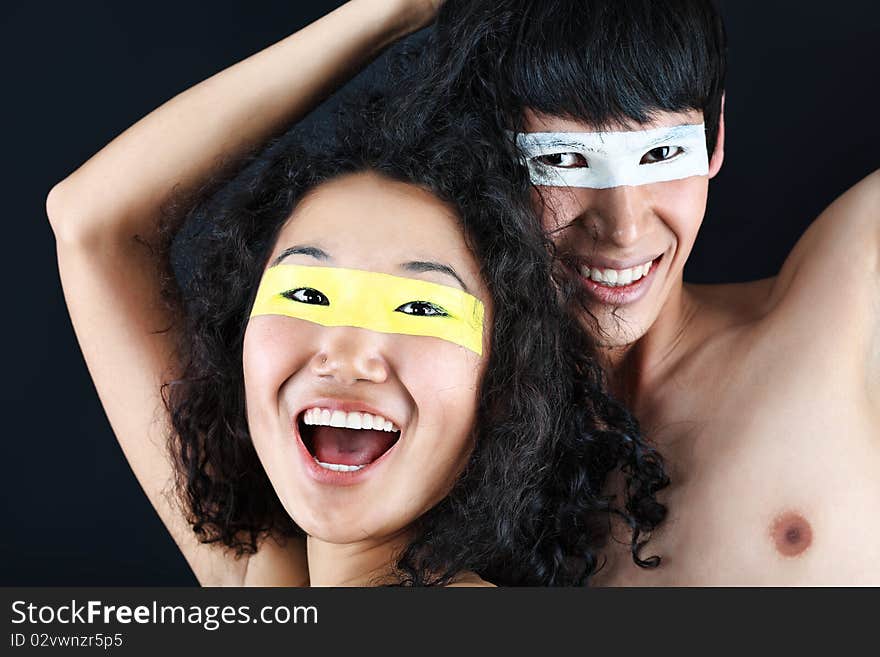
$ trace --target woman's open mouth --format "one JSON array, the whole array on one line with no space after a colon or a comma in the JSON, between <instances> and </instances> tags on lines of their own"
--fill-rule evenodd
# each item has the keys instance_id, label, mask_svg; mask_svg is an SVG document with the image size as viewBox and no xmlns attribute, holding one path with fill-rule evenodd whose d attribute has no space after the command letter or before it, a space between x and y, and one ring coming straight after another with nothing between
<instances>
[{"instance_id":1,"label":"woman's open mouth","mask_svg":"<svg viewBox=\"0 0 880 657\"><path fill-rule=\"evenodd\" d=\"M352 473L362 470L376 461L394 447L401 435L400 429L393 423L381 416L364 412L335 410L319 407L312 407L303 411L297 418L299 433L303 444L315 463L324 470L342 473Z\"/></svg>"}]
</instances>

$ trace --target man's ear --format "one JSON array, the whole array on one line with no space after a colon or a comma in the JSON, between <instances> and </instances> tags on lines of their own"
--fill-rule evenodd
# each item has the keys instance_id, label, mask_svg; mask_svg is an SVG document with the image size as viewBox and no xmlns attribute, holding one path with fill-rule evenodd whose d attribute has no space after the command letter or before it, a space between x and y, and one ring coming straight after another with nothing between
<instances>
[{"instance_id":1,"label":"man's ear","mask_svg":"<svg viewBox=\"0 0 880 657\"><path fill-rule=\"evenodd\" d=\"M724 159L725 127L724 113L725 97L723 93L721 103L721 109L718 132L716 143L709 165L709 170L708 175L710 179L716 176L721 169Z\"/></svg>"}]
</instances>

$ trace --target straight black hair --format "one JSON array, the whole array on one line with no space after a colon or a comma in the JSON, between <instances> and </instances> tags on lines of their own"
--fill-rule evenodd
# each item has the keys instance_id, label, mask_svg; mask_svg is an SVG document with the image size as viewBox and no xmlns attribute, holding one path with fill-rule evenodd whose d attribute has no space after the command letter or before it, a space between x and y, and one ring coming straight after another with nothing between
<instances>
[{"instance_id":1,"label":"straight black hair","mask_svg":"<svg viewBox=\"0 0 880 657\"><path fill-rule=\"evenodd\" d=\"M501 112L509 129L520 130L524 109L576 119L605 130L625 122L648 123L657 112L702 111L707 130L707 144L710 155L714 151L719 131L726 66L727 38L720 11L711 0L447 0L438 18L434 43L438 60L462 86L457 88L483 106Z\"/></svg>"}]
</instances>

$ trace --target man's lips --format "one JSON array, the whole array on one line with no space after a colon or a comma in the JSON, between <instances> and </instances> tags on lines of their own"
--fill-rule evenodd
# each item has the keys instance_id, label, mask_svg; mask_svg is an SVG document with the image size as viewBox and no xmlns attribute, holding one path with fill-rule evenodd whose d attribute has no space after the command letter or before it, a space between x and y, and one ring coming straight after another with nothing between
<instances>
[{"instance_id":1,"label":"man's lips","mask_svg":"<svg viewBox=\"0 0 880 657\"><path fill-rule=\"evenodd\" d=\"M663 255L663 252L657 252L652 255L650 253L642 256L633 256L625 258L613 258L597 253L591 253L589 257L583 256L574 256L573 259L578 261L582 265L596 268L622 270L634 267L655 261Z\"/></svg>"},{"instance_id":2,"label":"man's lips","mask_svg":"<svg viewBox=\"0 0 880 657\"><path fill-rule=\"evenodd\" d=\"M579 272L582 277L590 279L598 284L613 287L621 287L636 283L641 279L649 274L661 256L657 256L654 258L640 261L635 264L628 264L624 266L611 267L594 261L582 262L579 268Z\"/></svg>"},{"instance_id":3,"label":"man's lips","mask_svg":"<svg viewBox=\"0 0 880 657\"><path fill-rule=\"evenodd\" d=\"M601 303L611 305L625 305L641 299L648 291L663 256L661 255L654 259L623 269L600 268L589 264L581 264L578 273L588 294L595 300Z\"/></svg>"}]
</instances>

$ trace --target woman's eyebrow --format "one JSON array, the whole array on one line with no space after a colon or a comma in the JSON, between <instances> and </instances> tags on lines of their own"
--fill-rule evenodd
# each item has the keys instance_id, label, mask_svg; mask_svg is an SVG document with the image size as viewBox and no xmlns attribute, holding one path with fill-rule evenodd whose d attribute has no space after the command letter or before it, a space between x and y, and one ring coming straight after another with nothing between
<instances>
[{"instance_id":1,"label":"woman's eyebrow","mask_svg":"<svg viewBox=\"0 0 880 657\"><path fill-rule=\"evenodd\" d=\"M400 265L400 268L406 271L415 273L432 272L438 272L454 278L464 291L469 292L468 288L452 267L439 263L428 261L411 261Z\"/></svg>"},{"instance_id":2,"label":"woman's eyebrow","mask_svg":"<svg viewBox=\"0 0 880 657\"><path fill-rule=\"evenodd\" d=\"M331 260L329 254L317 247L300 245L300 246L291 247L285 250L273 261L271 266L277 265L287 257L291 255L306 255L322 261Z\"/></svg>"}]
</instances>

